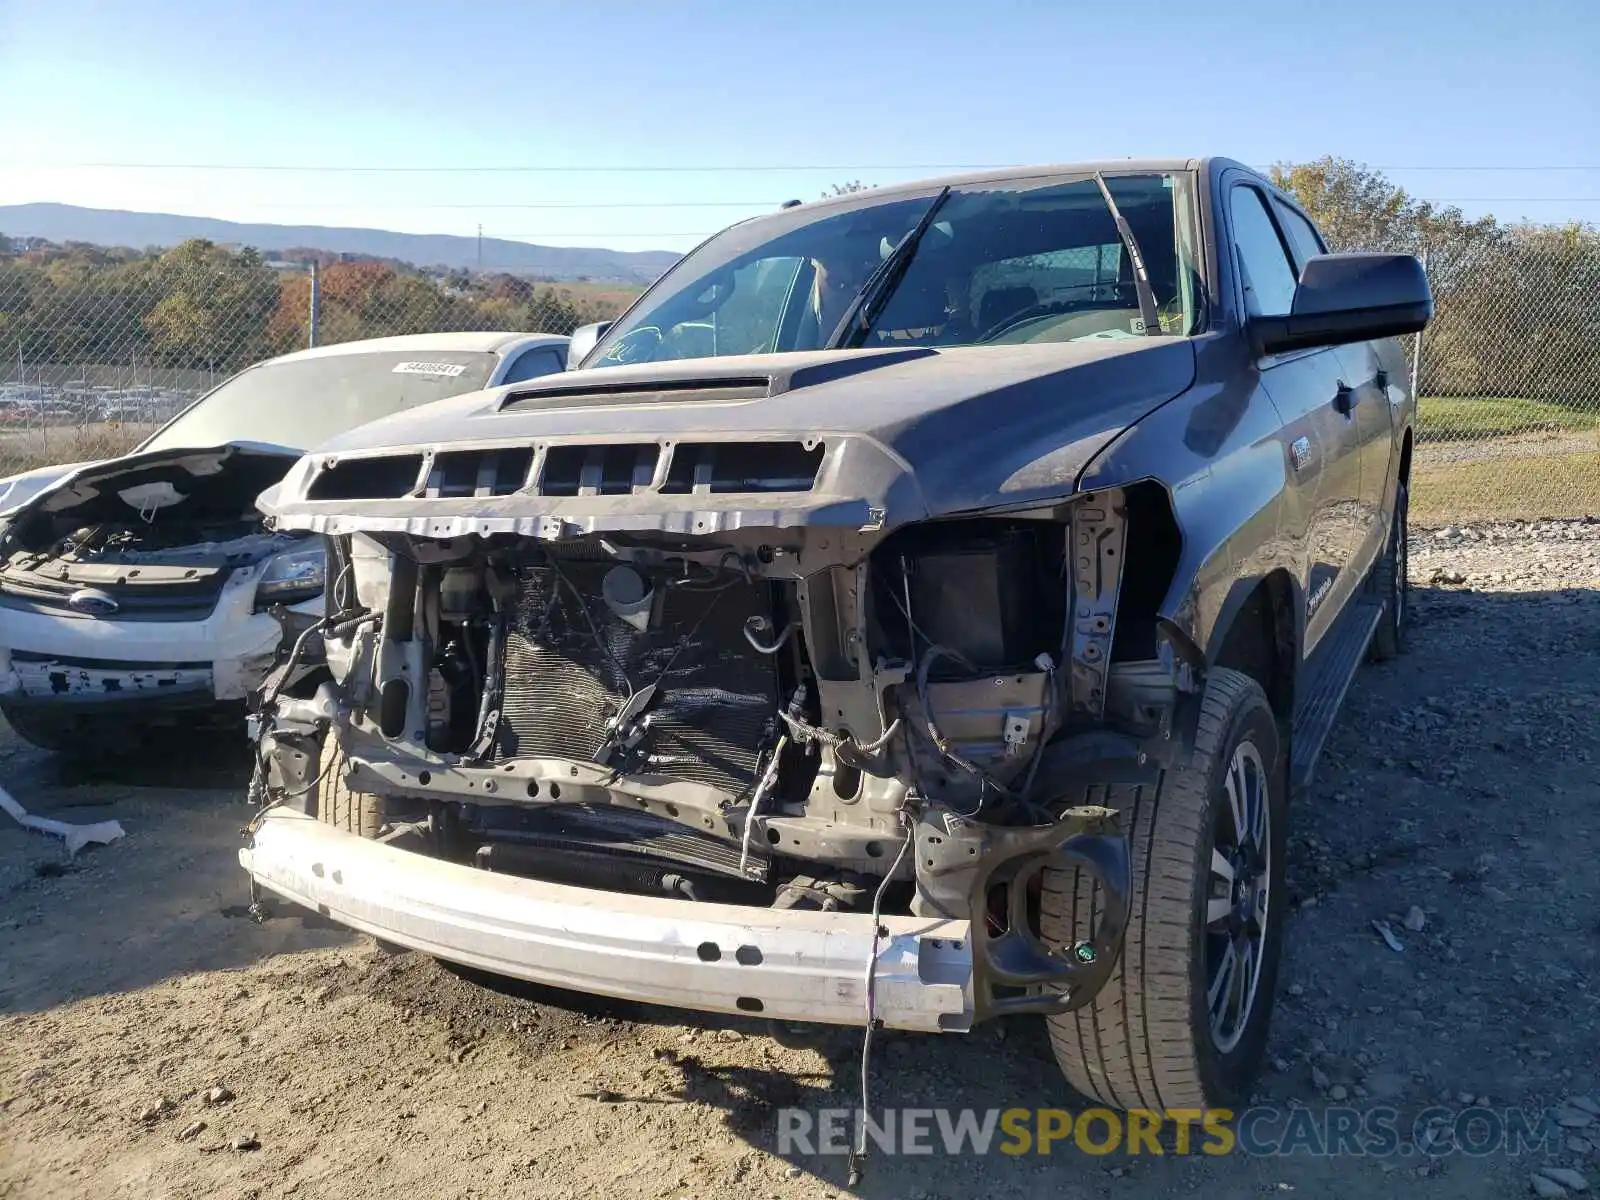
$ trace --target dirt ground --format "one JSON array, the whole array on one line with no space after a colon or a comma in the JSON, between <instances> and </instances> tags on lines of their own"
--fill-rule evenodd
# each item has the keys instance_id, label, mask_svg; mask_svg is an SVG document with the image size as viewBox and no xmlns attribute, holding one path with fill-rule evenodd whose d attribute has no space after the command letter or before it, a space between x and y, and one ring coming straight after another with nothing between
<instances>
[{"instance_id":1,"label":"dirt ground","mask_svg":"<svg viewBox=\"0 0 1600 1200\"><path fill-rule=\"evenodd\" d=\"M236 857L245 766L236 746L152 746L146 764L114 781L35 752L0 731L0 780L30 810L81 822L116 817L129 836L66 862L57 844L0 820L0 1197L696 1197L1065 1197L1422 1196L1467 1200L1530 1194L1535 1167L1573 1168L1600 1189L1600 1119L1574 1107L1551 1155L1093 1156L1059 1145L1051 1156L873 1156L859 1189L847 1193L842 1159L776 1155L776 1109L853 1105L860 1034L844 1029L817 1051L780 1047L760 1026L481 983L298 914L252 923ZM1407 1120L1432 1105L1542 1108L1600 1097L1600 723L1600 523L1418 531L1410 563L1418 618L1410 655L1359 674L1310 797L1294 813L1288 951L1260 1101L1282 1109L1393 1104ZM1036 1022L1019 1020L965 1037L883 1036L874 1057L874 1106L1074 1107ZM1389 948L1372 923L1386 920L1404 949Z\"/></svg>"}]
</instances>

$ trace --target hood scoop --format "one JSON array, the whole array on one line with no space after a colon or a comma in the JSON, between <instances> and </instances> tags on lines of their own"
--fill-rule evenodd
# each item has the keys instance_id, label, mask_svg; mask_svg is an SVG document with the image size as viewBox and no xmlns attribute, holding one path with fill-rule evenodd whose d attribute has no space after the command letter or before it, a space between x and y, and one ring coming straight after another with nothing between
<instances>
[{"instance_id":1,"label":"hood scoop","mask_svg":"<svg viewBox=\"0 0 1600 1200\"><path fill-rule=\"evenodd\" d=\"M938 354L931 346L844 351L834 350L745 355L735 359L690 359L586 369L565 376L551 375L506 392L495 407L496 412L556 411L657 405L672 406L701 402L735 404L759 400Z\"/></svg>"},{"instance_id":2,"label":"hood scoop","mask_svg":"<svg viewBox=\"0 0 1600 1200\"><path fill-rule=\"evenodd\" d=\"M502 400L498 412L533 407L550 410L629 405L674 404L698 401L739 402L765 398L771 394L772 380L770 376L629 380L606 384L555 386L509 392Z\"/></svg>"}]
</instances>

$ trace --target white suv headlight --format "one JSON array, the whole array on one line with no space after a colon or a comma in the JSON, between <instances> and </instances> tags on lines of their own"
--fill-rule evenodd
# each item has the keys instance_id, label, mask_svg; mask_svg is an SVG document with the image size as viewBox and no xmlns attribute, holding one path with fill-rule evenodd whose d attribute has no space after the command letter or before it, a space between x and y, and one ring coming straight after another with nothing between
<instances>
[{"instance_id":1,"label":"white suv headlight","mask_svg":"<svg viewBox=\"0 0 1600 1200\"><path fill-rule=\"evenodd\" d=\"M326 559L324 546L318 545L282 552L266 560L256 590L256 608L260 610L277 603L291 604L314 598L324 591L326 584Z\"/></svg>"}]
</instances>

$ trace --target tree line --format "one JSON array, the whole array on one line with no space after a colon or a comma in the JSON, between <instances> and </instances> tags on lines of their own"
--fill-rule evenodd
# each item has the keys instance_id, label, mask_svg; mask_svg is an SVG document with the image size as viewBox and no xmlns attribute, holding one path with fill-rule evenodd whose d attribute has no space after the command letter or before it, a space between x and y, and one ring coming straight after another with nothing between
<instances>
[{"instance_id":1,"label":"tree line","mask_svg":"<svg viewBox=\"0 0 1600 1200\"><path fill-rule=\"evenodd\" d=\"M229 248L198 238L164 250L139 251L74 243L60 245L0 237L0 378L18 363L65 366L83 364L224 372L308 345L312 306L310 261L272 264L257 250ZM404 333L481 329L570 333L576 326L617 315L623 300L578 286L537 281L502 273L430 272L390 261L345 261L318 254L316 341L320 344Z\"/></svg>"}]
</instances>

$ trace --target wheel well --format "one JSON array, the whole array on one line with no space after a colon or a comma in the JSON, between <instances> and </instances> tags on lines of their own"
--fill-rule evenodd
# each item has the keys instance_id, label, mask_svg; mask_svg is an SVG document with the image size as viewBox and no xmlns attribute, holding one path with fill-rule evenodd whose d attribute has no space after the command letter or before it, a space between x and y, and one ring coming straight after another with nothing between
<instances>
[{"instance_id":1,"label":"wheel well","mask_svg":"<svg viewBox=\"0 0 1600 1200\"><path fill-rule=\"evenodd\" d=\"M1412 459L1413 431L1408 428L1404 436L1399 466L1399 481L1408 485Z\"/></svg>"},{"instance_id":2,"label":"wheel well","mask_svg":"<svg viewBox=\"0 0 1600 1200\"><path fill-rule=\"evenodd\" d=\"M1282 730L1287 731L1292 719L1294 696L1295 636L1291 585L1286 573L1277 570L1261 580L1239 608L1214 661L1216 666L1240 671L1260 683Z\"/></svg>"},{"instance_id":3,"label":"wheel well","mask_svg":"<svg viewBox=\"0 0 1600 1200\"><path fill-rule=\"evenodd\" d=\"M1183 542L1167 491L1155 483L1141 482L1125 488L1128 545L1140 548L1137 554L1129 553L1124 559L1114 637L1113 659L1117 661L1155 658L1156 652L1157 615L1177 569Z\"/></svg>"}]
</instances>

